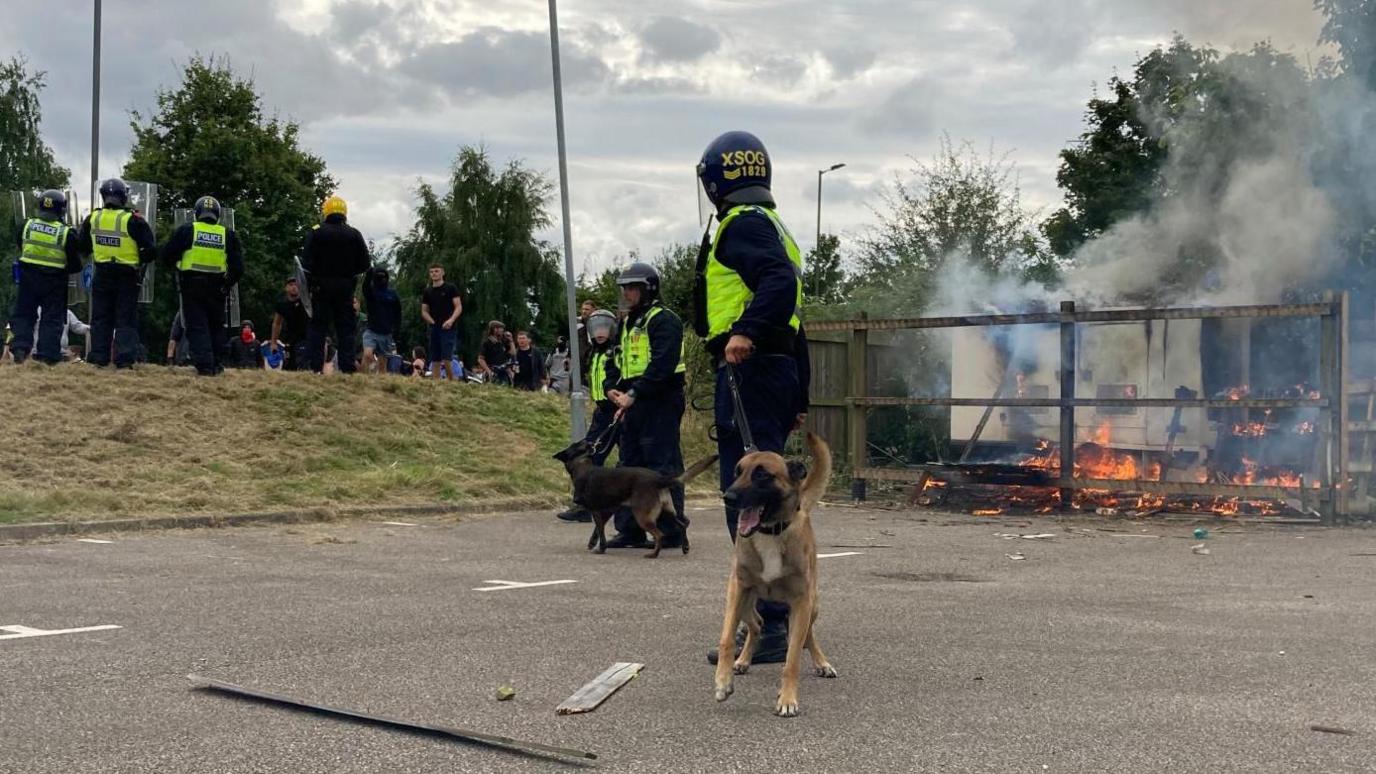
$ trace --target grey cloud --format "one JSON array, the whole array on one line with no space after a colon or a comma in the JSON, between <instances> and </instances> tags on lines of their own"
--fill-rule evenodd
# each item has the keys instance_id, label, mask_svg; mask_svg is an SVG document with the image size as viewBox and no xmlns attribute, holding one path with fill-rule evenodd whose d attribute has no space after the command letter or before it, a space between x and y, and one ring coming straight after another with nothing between
<instances>
[{"instance_id":1,"label":"grey cloud","mask_svg":"<svg viewBox=\"0 0 1376 774\"><path fill-rule=\"evenodd\" d=\"M786 86L795 85L806 71L807 63L796 57L784 55L766 56L752 68L754 76L775 85Z\"/></svg>"},{"instance_id":2,"label":"grey cloud","mask_svg":"<svg viewBox=\"0 0 1376 774\"><path fill-rule=\"evenodd\" d=\"M485 28L456 41L425 46L402 63L399 69L407 75L457 96L487 95L507 96L550 87L551 80L549 38L541 33ZM611 71L600 59L575 45L566 44L561 46L562 74L566 85L575 87L607 80Z\"/></svg>"},{"instance_id":3,"label":"grey cloud","mask_svg":"<svg viewBox=\"0 0 1376 774\"><path fill-rule=\"evenodd\" d=\"M699 94L704 93L704 88L697 83L686 78L666 77L651 77L647 78L630 78L617 81L616 90L621 93L629 95L676 95Z\"/></svg>"},{"instance_id":4,"label":"grey cloud","mask_svg":"<svg viewBox=\"0 0 1376 774\"><path fill-rule=\"evenodd\" d=\"M898 87L876 108L861 118L862 127L872 132L913 138L930 136L937 124L937 118L942 108L948 101L944 86L935 79L927 76L919 76Z\"/></svg>"},{"instance_id":5,"label":"grey cloud","mask_svg":"<svg viewBox=\"0 0 1376 774\"><path fill-rule=\"evenodd\" d=\"M868 69L876 60L876 54L872 48L849 47L837 47L827 49L822 53L837 79L847 80L852 78Z\"/></svg>"},{"instance_id":6,"label":"grey cloud","mask_svg":"<svg viewBox=\"0 0 1376 774\"><path fill-rule=\"evenodd\" d=\"M663 16L654 19L642 29L640 37L648 60L666 62L688 62L698 59L715 50L722 44L721 36L715 30L680 18Z\"/></svg>"}]
</instances>

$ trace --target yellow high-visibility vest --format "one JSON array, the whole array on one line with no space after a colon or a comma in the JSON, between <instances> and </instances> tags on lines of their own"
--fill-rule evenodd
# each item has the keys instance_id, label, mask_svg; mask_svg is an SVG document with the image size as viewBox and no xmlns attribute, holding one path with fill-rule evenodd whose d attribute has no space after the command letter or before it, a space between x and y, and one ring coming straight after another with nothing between
<instances>
[{"instance_id":1,"label":"yellow high-visibility vest","mask_svg":"<svg viewBox=\"0 0 1376 774\"><path fill-rule=\"evenodd\" d=\"M743 314L753 298L753 293L738 273L719 262L716 257L716 249L727 226L740 215L750 212L763 213L774 226L795 270L796 296L795 310L789 324L796 333L800 327L800 313L803 302L802 278L803 264L801 251L783 223L772 209L758 205L742 205L731 208L718 224L708 257L705 271L706 285L706 300L709 340L727 333Z\"/></svg>"},{"instance_id":2,"label":"yellow high-visibility vest","mask_svg":"<svg viewBox=\"0 0 1376 774\"><path fill-rule=\"evenodd\" d=\"M26 221L23 234L20 262L44 267L62 269L66 268L66 255L65 248L69 227L60 222L31 218Z\"/></svg>"}]
</instances>

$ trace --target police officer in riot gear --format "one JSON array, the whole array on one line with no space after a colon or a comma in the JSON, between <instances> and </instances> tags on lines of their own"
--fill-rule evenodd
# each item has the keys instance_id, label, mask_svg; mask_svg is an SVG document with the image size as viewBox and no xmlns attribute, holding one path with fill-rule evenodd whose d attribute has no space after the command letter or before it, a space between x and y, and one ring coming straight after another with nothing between
<instances>
[{"instance_id":1,"label":"police officer in riot gear","mask_svg":"<svg viewBox=\"0 0 1376 774\"><path fill-rule=\"evenodd\" d=\"M617 349L616 345L617 319L615 314L607 310L598 309L590 313L584 321L584 335L589 343L586 376L594 409L585 439L595 444L593 462L601 467L616 445L618 430L613 428L617 407L608 396L608 384L614 388L621 381L617 363ZM577 506L557 515L560 520L573 522L591 522L592 514Z\"/></svg>"},{"instance_id":2,"label":"police officer in riot gear","mask_svg":"<svg viewBox=\"0 0 1376 774\"><path fill-rule=\"evenodd\" d=\"M18 232L16 242L19 249L18 272L18 295L12 317L14 340L12 352L16 363L24 362L34 344L33 328L37 320L39 328L35 359L48 364L54 364L62 360L61 339L67 320L67 298L68 274L79 272L81 268L76 232L64 223L68 207L67 197L61 191L50 189L42 192L38 198L36 217L27 219Z\"/></svg>"},{"instance_id":3,"label":"police officer in riot gear","mask_svg":"<svg viewBox=\"0 0 1376 774\"><path fill-rule=\"evenodd\" d=\"M194 222L181 225L162 248L162 260L177 270L183 323L193 362L199 375L212 376L222 372L227 342L224 333L225 301L230 290L241 278L244 268L241 246L235 231L220 224L221 205L213 196L201 196L194 204Z\"/></svg>"},{"instance_id":4,"label":"police officer in riot gear","mask_svg":"<svg viewBox=\"0 0 1376 774\"><path fill-rule=\"evenodd\" d=\"M679 316L659 303L659 274L652 266L637 261L618 277L623 303L628 310L620 337L618 356L620 379L616 389L608 390L607 397L616 405L623 424L620 440L620 465L650 468L666 475L680 475L684 470L680 440L680 425L685 406L684 388L686 367L683 358L683 325ZM658 525L664 534L664 547L679 547L687 524L682 486L671 489L676 515L662 514ZM645 546L647 538L627 509L620 510L615 517L616 536L606 544L608 548Z\"/></svg>"},{"instance_id":5,"label":"police officer in riot gear","mask_svg":"<svg viewBox=\"0 0 1376 774\"><path fill-rule=\"evenodd\" d=\"M118 368L133 367L138 351L137 309L142 265L156 260L157 250L152 229L140 214L129 210L129 188L122 179L112 178L103 182L99 190L104 206L93 211L82 225L77 244L81 254L92 256L95 265L91 293L91 322L89 362L98 366L109 365L113 347L114 364Z\"/></svg>"},{"instance_id":6,"label":"police officer in riot gear","mask_svg":"<svg viewBox=\"0 0 1376 774\"><path fill-rule=\"evenodd\" d=\"M357 315L353 305L357 278L368 270L371 262L367 244L360 232L347 223L347 204L339 196L329 196L322 206L323 221L310 232L305 243L301 261L309 279L312 313L309 325L308 348L308 362L313 371L320 373L326 360L325 343L327 332L333 326L340 373L353 373L356 368Z\"/></svg>"},{"instance_id":7,"label":"police officer in riot gear","mask_svg":"<svg viewBox=\"0 0 1376 774\"><path fill-rule=\"evenodd\" d=\"M697 169L703 192L716 210L717 227L710 240L705 238L698 262L694 299L696 331L703 337L716 367L715 414L722 491L728 488L745 448L736 422L726 369L728 364L736 369L741 402L756 448L782 454L788 435L800 424L807 409L807 347L799 316L802 303L802 258L798 246L777 213L771 192L772 162L762 142L751 133L735 131L720 136L707 147ZM762 637L752 659L756 663L783 662L787 649L787 605L760 601L758 610L764 620ZM738 510L726 507L726 520L732 539L736 539ZM715 664L716 650L709 652L709 661Z\"/></svg>"}]
</instances>

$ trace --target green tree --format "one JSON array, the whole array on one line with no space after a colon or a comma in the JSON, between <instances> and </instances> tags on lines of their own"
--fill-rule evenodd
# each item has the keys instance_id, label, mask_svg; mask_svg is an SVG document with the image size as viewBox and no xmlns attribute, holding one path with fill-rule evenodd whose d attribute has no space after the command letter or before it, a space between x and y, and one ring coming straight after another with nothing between
<instances>
[{"instance_id":1,"label":"green tree","mask_svg":"<svg viewBox=\"0 0 1376 774\"><path fill-rule=\"evenodd\" d=\"M39 96L44 86L44 72L28 72L24 59L16 57L7 62L0 62L0 241L0 253L8 255L12 252L13 231L18 228L20 212L15 209L10 193L54 188L65 189L69 182L69 170L56 164L53 153L40 136L41 108ZM15 285L6 277L0 284L0 314L7 318L13 308L16 292ZM4 261L7 274L9 261Z\"/></svg>"},{"instance_id":2,"label":"green tree","mask_svg":"<svg viewBox=\"0 0 1376 774\"><path fill-rule=\"evenodd\" d=\"M418 189L419 204L415 223L394 249L398 291L402 294L404 313L403 330L413 342L425 342L419 311L419 296L428 284L427 269L433 262L446 268L446 278L460 289L465 309L460 321L461 349L473 359L488 320L501 319L511 330L530 329L541 347L547 348L566 330L565 287L558 250L535 235L551 224L547 208L552 188L548 180L514 159L498 171L483 148L464 146L454 161L447 189L442 194L424 182Z\"/></svg>"},{"instance_id":3,"label":"green tree","mask_svg":"<svg viewBox=\"0 0 1376 774\"><path fill-rule=\"evenodd\" d=\"M1326 16L1325 24L1321 31L1320 41L1338 46L1341 56L1340 66L1343 72L1358 79L1370 89L1376 89L1376 3L1371 0L1314 0L1314 7Z\"/></svg>"},{"instance_id":4,"label":"green tree","mask_svg":"<svg viewBox=\"0 0 1376 774\"><path fill-rule=\"evenodd\" d=\"M620 271L617 267L606 269L594 276L589 276L586 272L578 278L580 304L583 299L592 300L597 308L615 312L618 306L619 298L619 292L616 281Z\"/></svg>"},{"instance_id":5,"label":"green tree","mask_svg":"<svg viewBox=\"0 0 1376 774\"><path fill-rule=\"evenodd\" d=\"M246 272L239 286L241 313L264 328L282 284L311 227L319 222L319 207L336 183L326 172L324 161L299 147L299 126L265 115L253 81L236 75L226 60L194 58L185 66L179 87L158 91L156 112L146 119L135 111L130 122L136 139L123 176L160 185L160 238L170 235L173 209L191 207L199 196L214 195L225 207L234 208L235 226L245 251ZM153 312L145 318L145 341L163 341L177 304L169 271L160 271Z\"/></svg>"},{"instance_id":6,"label":"green tree","mask_svg":"<svg viewBox=\"0 0 1376 774\"><path fill-rule=\"evenodd\" d=\"M839 237L833 234L822 234L819 242L804 258L803 280L805 305L833 305L841 302L845 298L847 278L842 266Z\"/></svg>"},{"instance_id":7,"label":"green tree","mask_svg":"<svg viewBox=\"0 0 1376 774\"><path fill-rule=\"evenodd\" d=\"M1297 117L1311 114L1309 79L1293 58L1264 43L1222 58L1214 49L1194 46L1178 35L1169 46L1149 52L1136 63L1131 80L1114 78L1109 81L1110 98L1091 98L1086 113L1086 129L1075 145L1062 151L1057 180L1066 201L1041 227L1053 254L1070 257L1081 245L1100 236L1120 220L1148 211L1165 200L1192 194L1214 196L1225 190L1240 159L1265 158L1282 150L1278 144L1295 142L1295 133L1277 129L1298 125ZM1190 257L1205 264L1209 248L1203 246Z\"/></svg>"},{"instance_id":8,"label":"green tree","mask_svg":"<svg viewBox=\"0 0 1376 774\"><path fill-rule=\"evenodd\" d=\"M968 141L957 145L945 136L932 162L914 161L911 181L896 179L883 197L883 208L875 211L880 223L860 240L855 270L845 303L852 313L863 309L872 314L916 314L928 305L935 288L937 275L952 260L960 260L989 276L1019 270L1043 249L1034 227L1034 214L1023 206L1016 168L1005 155L979 153Z\"/></svg>"}]
</instances>

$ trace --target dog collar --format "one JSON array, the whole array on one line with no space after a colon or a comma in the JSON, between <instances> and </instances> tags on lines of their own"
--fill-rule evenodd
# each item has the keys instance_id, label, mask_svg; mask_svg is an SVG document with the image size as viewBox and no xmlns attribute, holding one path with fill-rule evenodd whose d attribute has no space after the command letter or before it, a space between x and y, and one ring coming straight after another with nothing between
<instances>
[{"instance_id":1,"label":"dog collar","mask_svg":"<svg viewBox=\"0 0 1376 774\"><path fill-rule=\"evenodd\" d=\"M788 524L783 522L779 522L769 527L761 526L755 530L755 534L761 533L776 536L780 535L787 529Z\"/></svg>"}]
</instances>

